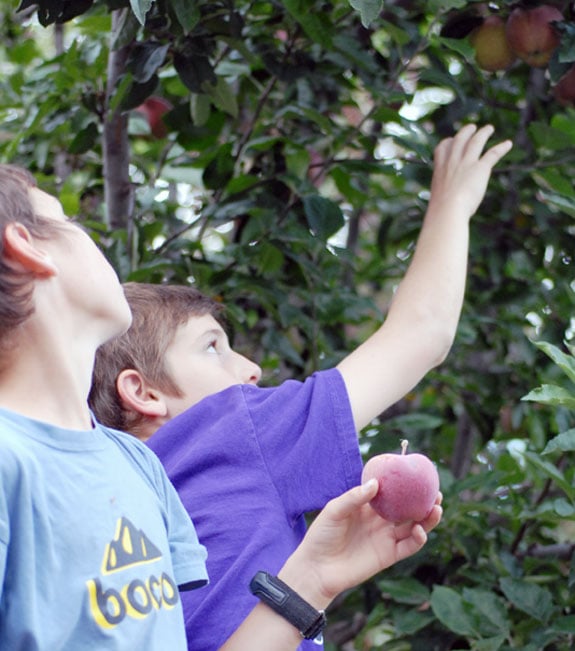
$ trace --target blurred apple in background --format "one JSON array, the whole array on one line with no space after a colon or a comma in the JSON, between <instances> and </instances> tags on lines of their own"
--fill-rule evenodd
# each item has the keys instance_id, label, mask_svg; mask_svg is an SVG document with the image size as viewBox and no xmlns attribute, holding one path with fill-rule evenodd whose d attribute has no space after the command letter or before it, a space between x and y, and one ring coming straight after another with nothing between
<instances>
[{"instance_id":1,"label":"blurred apple in background","mask_svg":"<svg viewBox=\"0 0 575 651\"><path fill-rule=\"evenodd\" d=\"M479 67L484 70L492 72L509 68L517 58L515 54L509 46L506 35L506 23L504 19L497 15L493 15L485 18L482 24L471 32L470 37L470 41L474 48L475 52L475 59Z\"/></svg>"},{"instance_id":2,"label":"blurred apple in background","mask_svg":"<svg viewBox=\"0 0 575 651\"><path fill-rule=\"evenodd\" d=\"M543 67L547 65L560 41L560 34L552 23L563 21L564 17L559 9L552 5L544 4L531 8L516 8L510 14L506 24L506 35L510 47L518 57L533 67Z\"/></svg>"},{"instance_id":3,"label":"blurred apple in background","mask_svg":"<svg viewBox=\"0 0 575 651\"><path fill-rule=\"evenodd\" d=\"M156 96L150 96L139 106L135 109L145 117L150 127L150 131L154 137L160 139L166 137L168 130L166 125L163 120L163 115L173 108L172 104L164 98Z\"/></svg>"},{"instance_id":4,"label":"blurred apple in background","mask_svg":"<svg viewBox=\"0 0 575 651\"><path fill-rule=\"evenodd\" d=\"M575 106L575 64L560 78L553 88L553 96L558 103L563 106Z\"/></svg>"}]
</instances>

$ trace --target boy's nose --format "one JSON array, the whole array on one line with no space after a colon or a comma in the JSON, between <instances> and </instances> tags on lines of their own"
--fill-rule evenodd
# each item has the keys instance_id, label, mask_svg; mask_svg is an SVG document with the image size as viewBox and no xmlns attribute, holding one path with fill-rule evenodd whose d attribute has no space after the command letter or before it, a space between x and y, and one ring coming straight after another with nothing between
<instances>
[{"instance_id":1,"label":"boy's nose","mask_svg":"<svg viewBox=\"0 0 575 651\"><path fill-rule=\"evenodd\" d=\"M241 357L241 378L243 383L250 384L257 384L261 378L262 372L261 368L254 362L243 356L239 356Z\"/></svg>"}]
</instances>

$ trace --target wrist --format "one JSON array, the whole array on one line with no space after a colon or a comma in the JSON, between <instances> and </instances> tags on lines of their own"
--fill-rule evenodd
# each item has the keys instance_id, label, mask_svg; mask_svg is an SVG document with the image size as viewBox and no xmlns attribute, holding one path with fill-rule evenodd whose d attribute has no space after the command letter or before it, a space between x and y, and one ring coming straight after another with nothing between
<instances>
[{"instance_id":1,"label":"wrist","mask_svg":"<svg viewBox=\"0 0 575 651\"><path fill-rule=\"evenodd\" d=\"M290 586L280 579L264 571L258 571L250 583L250 591L264 604L296 628L304 639L315 639L321 636L327 622L324 610L317 610Z\"/></svg>"},{"instance_id":2,"label":"wrist","mask_svg":"<svg viewBox=\"0 0 575 651\"><path fill-rule=\"evenodd\" d=\"M279 578L315 608L319 610L325 610L329 605L336 595L326 593L324 585L320 577L315 570L311 568L309 563L304 563L297 560L297 552L286 561L286 562L277 575Z\"/></svg>"}]
</instances>

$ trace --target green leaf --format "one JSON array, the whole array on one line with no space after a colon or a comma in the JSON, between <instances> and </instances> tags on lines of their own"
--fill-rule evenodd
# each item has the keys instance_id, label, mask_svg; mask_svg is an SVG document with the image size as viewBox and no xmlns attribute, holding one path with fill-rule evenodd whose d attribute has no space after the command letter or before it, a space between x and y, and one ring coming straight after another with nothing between
<instances>
[{"instance_id":1,"label":"green leaf","mask_svg":"<svg viewBox=\"0 0 575 651\"><path fill-rule=\"evenodd\" d=\"M456 591L451 588L436 585L433 589L431 597L431 606L436 617L450 630L460 635L478 637L478 632L474 621L465 606L463 599Z\"/></svg>"},{"instance_id":2,"label":"green leaf","mask_svg":"<svg viewBox=\"0 0 575 651\"><path fill-rule=\"evenodd\" d=\"M506 613L505 603L502 599L492 592L482 589L475 589L463 588L463 598L465 602L473 606L474 612L479 613L479 618L482 636L490 637L501 634L504 638L509 632L511 623Z\"/></svg>"},{"instance_id":3,"label":"green leaf","mask_svg":"<svg viewBox=\"0 0 575 651\"><path fill-rule=\"evenodd\" d=\"M501 648L501 647L506 640L506 635L500 635L472 642L472 646L471 647L472 651L496 651Z\"/></svg>"},{"instance_id":4,"label":"green leaf","mask_svg":"<svg viewBox=\"0 0 575 651\"><path fill-rule=\"evenodd\" d=\"M209 82L202 83L202 87L204 91L210 98L215 106L235 118L238 116L239 109L235 92L223 77L218 77L215 85Z\"/></svg>"},{"instance_id":5,"label":"green leaf","mask_svg":"<svg viewBox=\"0 0 575 651\"><path fill-rule=\"evenodd\" d=\"M309 10L309 2L306 0L284 0L283 4L288 12L299 22L307 36L315 42L319 43L323 47L329 50L332 46L331 39L331 27L328 19L324 18L322 14L317 14Z\"/></svg>"},{"instance_id":6,"label":"green leaf","mask_svg":"<svg viewBox=\"0 0 575 651\"><path fill-rule=\"evenodd\" d=\"M190 111L191 117L195 125L200 126L204 126L209 119L210 115L211 102L209 96L203 93L192 93L190 99Z\"/></svg>"},{"instance_id":7,"label":"green leaf","mask_svg":"<svg viewBox=\"0 0 575 651\"><path fill-rule=\"evenodd\" d=\"M394 428L400 430L410 430L431 431L440 427L444 424L443 419L432 415L421 412L412 412L412 413L390 418L386 420L386 428Z\"/></svg>"},{"instance_id":8,"label":"green leaf","mask_svg":"<svg viewBox=\"0 0 575 651\"><path fill-rule=\"evenodd\" d=\"M575 199L567 197L550 192L541 191L540 194L541 201L575 218Z\"/></svg>"},{"instance_id":9,"label":"green leaf","mask_svg":"<svg viewBox=\"0 0 575 651\"><path fill-rule=\"evenodd\" d=\"M142 25L144 25L146 16L152 5L155 0L130 0L130 5L134 14Z\"/></svg>"},{"instance_id":10,"label":"green leaf","mask_svg":"<svg viewBox=\"0 0 575 651\"><path fill-rule=\"evenodd\" d=\"M528 581L506 577L500 579L499 584L505 596L517 608L540 622L547 623L552 615L554 608L552 595L548 590Z\"/></svg>"},{"instance_id":11,"label":"green leaf","mask_svg":"<svg viewBox=\"0 0 575 651\"><path fill-rule=\"evenodd\" d=\"M378 586L383 593L388 594L390 598L399 603L414 605L420 605L429 600L430 594L428 588L414 578L407 578L403 579L391 579L378 581Z\"/></svg>"},{"instance_id":12,"label":"green leaf","mask_svg":"<svg viewBox=\"0 0 575 651\"><path fill-rule=\"evenodd\" d=\"M349 0L350 6L360 13L361 21L365 28L378 18L383 8L383 0Z\"/></svg>"},{"instance_id":13,"label":"green leaf","mask_svg":"<svg viewBox=\"0 0 575 651\"><path fill-rule=\"evenodd\" d=\"M429 6L429 10L437 16L441 15L445 15L450 9L458 9L465 8L468 4L467 0L431 0Z\"/></svg>"},{"instance_id":14,"label":"green leaf","mask_svg":"<svg viewBox=\"0 0 575 651\"><path fill-rule=\"evenodd\" d=\"M550 343L542 341L533 341L534 345L547 355L565 374L575 385L575 358L571 355L566 354L557 347Z\"/></svg>"},{"instance_id":15,"label":"green leaf","mask_svg":"<svg viewBox=\"0 0 575 651\"><path fill-rule=\"evenodd\" d=\"M566 615L568 616L559 617L554 620L550 623L550 628L555 631L560 633L573 635L575 632L575 615Z\"/></svg>"},{"instance_id":16,"label":"green leaf","mask_svg":"<svg viewBox=\"0 0 575 651\"><path fill-rule=\"evenodd\" d=\"M550 150L560 150L571 148L575 145L573 138L572 132L561 129L552 128L547 123L535 122L528 128L534 141L540 146Z\"/></svg>"},{"instance_id":17,"label":"green leaf","mask_svg":"<svg viewBox=\"0 0 575 651\"><path fill-rule=\"evenodd\" d=\"M148 82L164 62L169 48L169 44L162 45L156 42L148 42L135 45L132 49L129 60L127 65L132 74L135 81L142 84Z\"/></svg>"},{"instance_id":18,"label":"green leaf","mask_svg":"<svg viewBox=\"0 0 575 651\"><path fill-rule=\"evenodd\" d=\"M330 200L319 195L307 195L303 200L305 214L309 225L314 234L323 240L326 240L344 225L344 217L339 206Z\"/></svg>"},{"instance_id":19,"label":"green leaf","mask_svg":"<svg viewBox=\"0 0 575 651\"><path fill-rule=\"evenodd\" d=\"M93 148L99 135L99 130L98 125L94 122L90 122L87 126L78 132L71 143L68 148L69 153L77 155L84 153Z\"/></svg>"},{"instance_id":20,"label":"green leaf","mask_svg":"<svg viewBox=\"0 0 575 651\"><path fill-rule=\"evenodd\" d=\"M147 82L143 84L132 82L127 89L125 82L130 80L130 76L128 73L121 83L114 100L114 106L116 106L116 101L121 98L120 106L122 110L127 111L138 107L154 92L158 85L158 79L157 75L153 75ZM125 87L126 89L122 96L121 92Z\"/></svg>"},{"instance_id":21,"label":"green leaf","mask_svg":"<svg viewBox=\"0 0 575 651\"><path fill-rule=\"evenodd\" d=\"M557 406L563 406L571 409L575 409L575 397L572 393L561 387L554 385L542 385L521 398L524 401L530 401Z\"/></svg>"},{"instance_id":22,"label":"green leaf","mask_svg":"<svg viewBox=\"0 0 575 651\"><path fill-rule=\"evenodd\" d=\"M575 451L575 429L570 429L558 435L549 441L541 454L550 454L557 451L567 452L568 451Z\"/></svg>"},{"instance_id":23,"label":"green leaf","mask_svg":"<svg viewBox=\"0 0 575 651\"><path fill-rule=\"evenodd\" d=\"M185 34L188 34L198 23L201 17L200 7L198 0L170 0L174 12Z\"/></svg>"},{"instance_id":24,"label":"green leaf","mask_svg":"<svg viewBox=\"0 0 575 651\"><path fill-rule=\"evenodd\" d=\"M80 15L89 9L93 3L93 0L75 0L72 2L67 2L63 0L40 0L32 3L22 2L18 8L18 12L32 5L37 5L37 13L40 24L45 27L56 22L61 23L67 22Z\"/></svg>"},{"instance_id":25,"label":"green leaf","mask_svg":"<svg viewBox=\"0 0 575 651\"><path fill-rule=\"evenodd\" d=\"M545 476L553 480L565 493L571 500L575 500L575 489L556 466L542 459L539 455L529 452L524 452L522 456L531 466L543 472Z\"/></svg>"},{"instance_id":26,"label":"green leaf","mask_svg":"<svg viewBox=\"0 0 575 651\"><path fill-rule=\"evenodd\" d=\"M575 505L562 498L557 499L553 500L553 508L555 512L562 518L573 518L575 515Z\"/></svg>"},{"instance_id":27,"label":"green leaf","mask_svg":"<svg viewBox=\"0 0 575 651\"><path fill-rule=\"evenodd\" d=\"M272 275L279 271L282 267L284 262L284 256L280 250L275 246L267 242L260 242L255 249L256 256L255 260L257 267L261 273L267 276Z\"/></svg>"},{"instance_id":28,"label":"green leaf","mask_svg":"<svg viewBox=\"0 0 575 651\"><path fill-rule=\"evenodd\" d=\"M310 160L310 154L306 148L297 146L293 143L287 143L285 151L285 159L287 168L290 173L297 178L302 180L305 179L308 171Z\"/></svg>"},{"instance_id":29,"label":"green leaf","mask_svg":"<svg viewBox=\"0 0 575 651\"><path fill-rule=\"evenodd\" d=\"M398 635L413 635L427 626L435 620L435 617L431 611L421 611L417 609L410 609L405 611L399 610L394 614L394 625Z\"/></svg>"},{"instance_id":30,"label":"green leaf","mask_svg":"<svg viewBox=\"0 0 575 651\"><path fill-rule=\"evenodd\" d=\"M180 78L186 87L194 93L204 93L204 84L207 82L213 85L217 85L217 77L208 56L197 53L186 53L179 51L175 51L173 58L174 66Z\"/></svg>"},{"instance_id":31,"label":"green leaf","mask_svg":"<svg viewBox=\"0 0 575 651\"><path fill-rule=\"evenodd\" d=\"M11 48L10 58L13 63L17 63L22 65L27 64L31 64L39 54L39 50L35 42L31 39L27 39Z\"/></svg>"},{"instance_id":32,"label":"green leaf","mask_svg":"<svg viewBox=\"0 0 575 651\"><path fill-rule=\"evenodd\" d=\"M234 162L232 155L232 143L226 143L220 147L216 155L211 162L206 165L202 177L203 182L206 188L216 190L223 188L233 176Z\"/></svg>"}]
</instances>

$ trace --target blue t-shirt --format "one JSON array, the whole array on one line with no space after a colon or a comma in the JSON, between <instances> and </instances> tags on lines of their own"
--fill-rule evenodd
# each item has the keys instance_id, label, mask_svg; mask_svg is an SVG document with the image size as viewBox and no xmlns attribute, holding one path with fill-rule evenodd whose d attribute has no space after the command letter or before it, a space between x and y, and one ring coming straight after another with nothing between
<instances>
[{"instance_id":1,"label":"blue t-shirt","mask_svg":"<svg viewBox=\"0 0 575 651\"><path fill-rule=\"evenodd\" d=\"M332 498L360 483L362 466L356 431L344 382L338 370L333 369L315 374L303 383L290 380L275 388L260 388L250 385L238 385L203 400L159 429L147 443L159 456L195 525L200 541L207 547L210 584L207 588L182 595L189 651L214 651L230 636L257 603L249 591L249 582L258 569L277 573L305 534L305 514L321 508ZM303 641L300 650L320 651L321 641Z\"/></svg>"},{"instance_id":2,"label":"blue t-shirt","mask_svg":"<svg viewBox=\"0 0 575 651\"><path fill-rule=\"evenodd\" d=\"M0 409L0 649L8 651L73 651L104 650L173 651L186 649L179 587L190 588L206 584L205 549L198 543L195 530L156 457L135 438L100 426L88 431L66 430Z\"/></svg>"}]
</instances>

